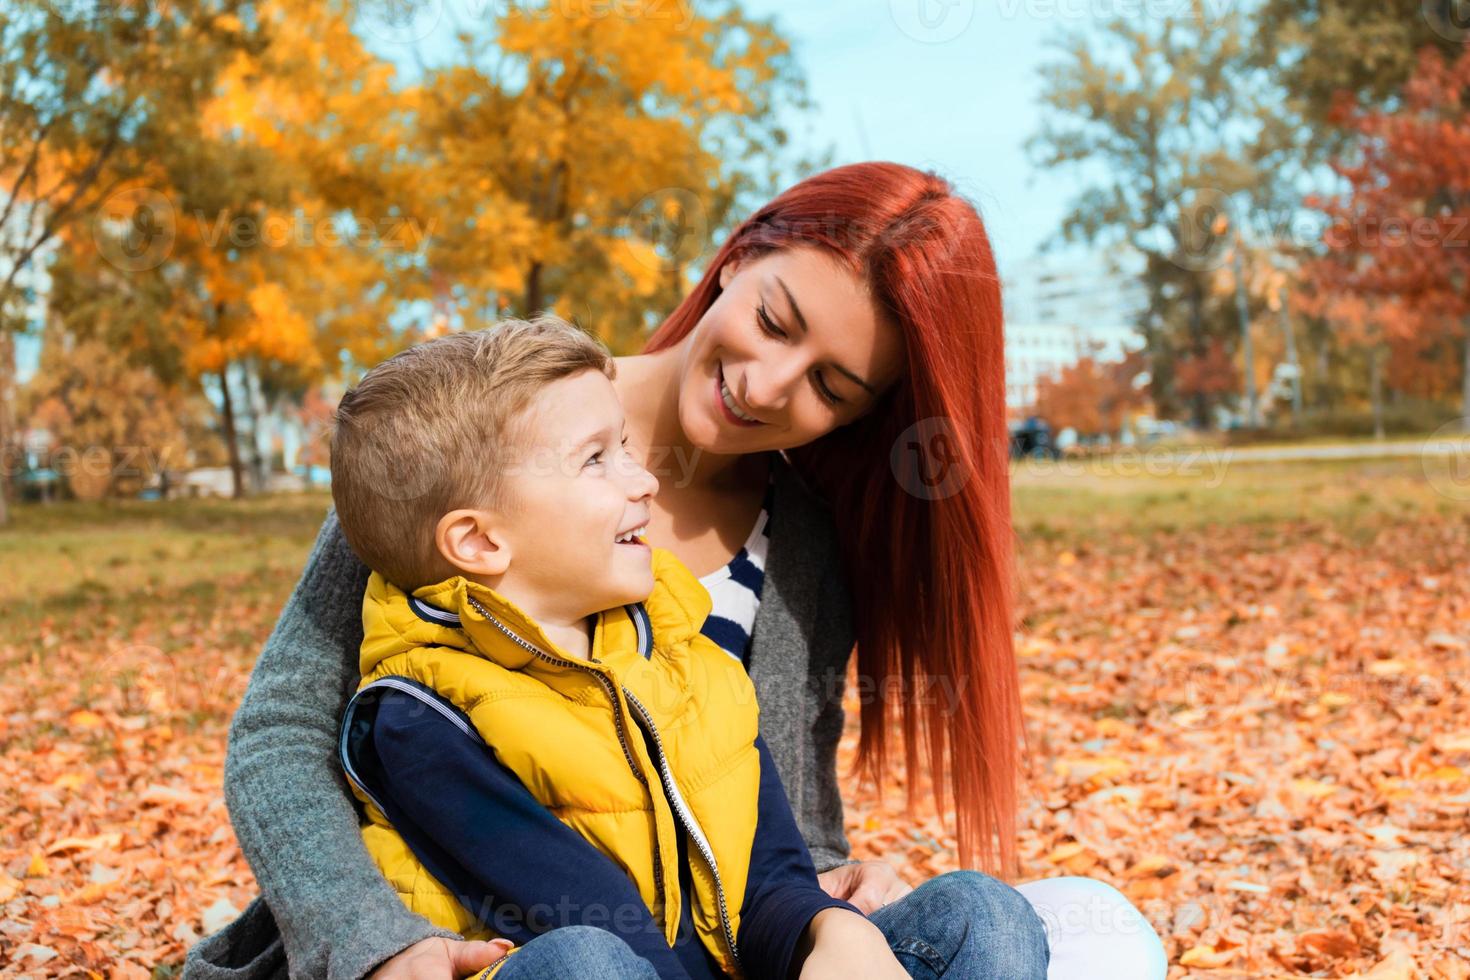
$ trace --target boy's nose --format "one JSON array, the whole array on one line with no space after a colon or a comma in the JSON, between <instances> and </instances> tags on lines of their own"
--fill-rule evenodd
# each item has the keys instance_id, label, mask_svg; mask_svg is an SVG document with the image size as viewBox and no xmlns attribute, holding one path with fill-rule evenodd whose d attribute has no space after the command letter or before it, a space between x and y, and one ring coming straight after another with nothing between
<instances>
[{"instance_id":1,"label":"boy's nose","mask_svg":"<svg viewBox=\"0 0 1470 980\"><path fill-rule=\"evenodd\" d=\"M636 499L656 496L660 486L658 478L646 468L640 466L635 483L635 493Z\"/></svg>"}]
</instances>

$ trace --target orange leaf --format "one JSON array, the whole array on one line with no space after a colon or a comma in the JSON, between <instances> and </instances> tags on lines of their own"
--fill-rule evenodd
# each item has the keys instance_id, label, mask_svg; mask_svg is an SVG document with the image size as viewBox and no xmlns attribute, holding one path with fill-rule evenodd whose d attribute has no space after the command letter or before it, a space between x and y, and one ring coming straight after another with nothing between
<instances>
[{"instance_id":1,"label":"orange leaf","mask_svg":"<svg viewBox=\"0 0 1470 980\"><path fill-rule=\"evenodd\" d=\"M1179 960L1179 965L1211 969L1220 968L1228 965L1240 951L1239 947L1226 950L1218 950L1212 945L1200 945L1191 948L1182 955Z\"/></svg>"}]
</instances>

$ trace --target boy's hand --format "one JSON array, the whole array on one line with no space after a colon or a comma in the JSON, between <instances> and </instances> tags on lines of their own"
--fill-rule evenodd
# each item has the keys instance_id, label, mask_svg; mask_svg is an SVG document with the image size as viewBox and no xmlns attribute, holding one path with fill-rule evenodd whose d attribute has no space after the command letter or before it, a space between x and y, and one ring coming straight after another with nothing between
<instances>
[{"instance_id":1,"label":"boy's hand","mask_svg":"<svg viewBox=\"0 0 1470 980\"><path fill-rule=\"evenodd\" d=\"M491 941L462 941L433 937L414 944L383 963L369 975L369 980L459 980L488 968L504 957L513 946L508 940L498 939Z\"/></svg>"},{"instance_id":2,"label":"boy's hand","mask_svg":"<svg viewBox=\"0 0 1470 980\"><path fill-rule=\"evenodd\" d=\"M793 960L793 975L801 980L851 980L855 977L872 978L879 980L908 980L909 974L896 959L881 931L868 920L846 909L830 908L817 913L804 931Z\"/></svg>"},{"instance_id":3,"label":"boy's hand","mask_svg":"<svg viewBox=\"0 0 1470 980\"><path fill-rule=\"evenodd\" d=\"M901 880L893 867L884 861L872 860L859 863L839 866L818 875L819 884L831 897L847 901L867 915L911 892L913 888Z\"/></svg>"}]
</instances>

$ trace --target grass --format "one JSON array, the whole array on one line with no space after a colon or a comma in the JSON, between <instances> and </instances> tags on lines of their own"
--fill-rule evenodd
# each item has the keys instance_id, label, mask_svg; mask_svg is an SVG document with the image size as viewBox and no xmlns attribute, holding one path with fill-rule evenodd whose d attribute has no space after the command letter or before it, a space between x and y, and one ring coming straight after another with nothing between
<instances>
[{"instance_id":1,"label":"grass","mask_svg":"<svg viewBox=\"0 0 1470 980\"><path fill-rule=\"evenodd\" d=\"M1144 534L1247 524L1330 527L1347 534L1368 534L1395 522L1432 517L1457 519L1467 514L1466 497L1436 478L1437 472L1417 458L1250 463L1207 452L1191 462L1164 463L1161 458L1060 463L1024 462L1013 468L1013 507L1017 535L1085 540L1119 533Z\"/></svg>"},{"instance_id":2,"label":"grass","mask_svg":"<svg viewBox=\"0 0 1470 980\"><path fill-rule=\"evenodd\" d=\"M197 500L17 506L12 524L0 530L0 607L11 649L33 647L27 640L53 628L86 633L88 621L113 631L160 619L182 625L206 617L224 594L275 610L290 592L331 499L323 492L242 501ZM1249 525L1281 535L1312 535L1326 528L1362 540L1395 523L1424 518L1470 520L1464 494L1446 493L1418 458L1252 464L1205 451L1191 462L1165 464L1159 456L1057 464L1024 462L1013 469L1013 503L1017 538L1085 544L1112 537ZM266 621L235 624L241 642L259 643L272 625Z\"/></svg>"},{"instance_id":3,"label":"grass","mask_svg":"<svg viewBox=\"0 0 1470 980\"><path fill-rule=\"evenodd\" d=\"M0 566L8 571L0 580L0 613L5 623L5 646L32 652L53 629L84 637L89 632L125 633L140 623L166 621L185 633L188 623L205 621L222 595L258 601L277 610L296 580L331 498L324 494L303 494L242 501L113 502L98 504L21 505L14 509L12 523L0 531ZM270 622L237 624L253 644L270 629Z\"/></svg>"}]
</instances>

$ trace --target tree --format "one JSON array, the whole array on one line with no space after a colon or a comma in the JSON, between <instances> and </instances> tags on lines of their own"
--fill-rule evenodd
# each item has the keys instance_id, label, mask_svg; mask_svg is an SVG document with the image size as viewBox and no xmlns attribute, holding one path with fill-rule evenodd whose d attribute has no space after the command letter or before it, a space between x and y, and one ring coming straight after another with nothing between
<instances>
[{"instance_id":1,"label":"tree","mask_svg":"<svg viewBox=\"0 0 1470 980\"><path fill-rule=\"evenodd\" d=\"M34 262L68 228L92 214L103 201L114 180L136 173L170 150L173 124L191 115L209 91L216 71L233 53L258 43L240 13L250 6L245 0L181 0L165 5L141 3L92 4L41 1L9 5L0 19L0 184L7 193L0 214L0 453L9 449L13 362L9 336L32 325L26 321L32 297L21 287ZM5 523L7 481L0 488L0 523Z\"/></svg>"},{"instance_id":2,"label":"tree","mask_svg":"<svg viewBox=\"0 0 1470 980\"><path fill-rule=\"evenodd\" d=\"M1117 246L1141 256L1148 302L1139 323L1149 363L1151 393L1161 412L1172 414L1184 394L1196 425L1208 425L1211 397L1224 391L1216 385L1193 384L1181 389L1175 378L1181 366L1193 378L1214 362L1212 351L1236 325L1228 313L1210 310L1210 276L1232 239L1243 232L1245 210L1235 204L1247 200L1258 213L1279 213L1287 199L1293 136L1277 116L1268 76L1253 64L1244 15L1235 10L1216 20L1206 3L1195 0L1186 13L1161 15L1143 25L1118 17L1090 35L1067 35L1060 43L1061 57L1044 68L1043 102L1048 111L1029 148L1043 168L1072 168L1093 179L1090 187L1075 200L1061 230L1062 239Z\"/></svg>"},{"instance_id":3,"label":"tree","mask_svg":"<svg viewBox=\"0 0 1470 980\"><path fill-rule=\"evenodd\" d=\"M394 197L412 178L389 159L406 134L401 102L390 89L392 70L365 52L350 28L350 5L277 0L256 7L263 43L235 53L193 115L176 118L169 152L112 190L123 220L95 222L90 234L68 234L65 263L52 303L78 336L106 335L152 366L161 378L211 387L216 399L236 497L245 494L247 462L241 451L242 419L255 421L267 406L250 404L257 389L269 396L300 392L323 376L341 371L344 356L372 363L394 349L391 311L414 296L420 235L389 215Z\"/></svg>"},{"instance_id":4,"label":"tree","mask_svg":"<svg viewBox=\"0 0 1470 980\"><path fill-rule=\"evenodd\" d=\"M1142 352L1128 352L1118 361L1099 361L1092 355L1083 356L1074 364L1062 369L1056 376L1043 377L1038 381L1036 412L1055 430L1070 427L1087 436L1119 433L1127 424L1129 415L1147 408L1148 396L1138 383L1146 367Z\"/></svg>"},{"instance_id":5,"label":"tree","mask_svg":"<svg viewBox=\"0 0 1470 980\"><path fill-rule=\"evenodd\" d=\"M14 175L34 205L25 213L47 221L48 318L74 343L108 343L166 387L210 394L239 495L247 465L262 462L247 431L263 413L333 377L357 370L430 333L547 306L576 317L616 348L632 347L653 318L683 295L689 271L742 196L767 183L784 138L779 110L804 98L788 47L768 23L746 18L735 0L719 0L693 13L673 5L640 9L597 3L516 4L499 13L492 36L462 38L465 59L408 81L361 43L352 26L367 0L192 0L163 9L156 22L131 4L116 18L43 6L44 15L3 37L32 71L57 70L50 102L5 110L33 130L34 165L10 152L0 175ZM85 177L86 195L46 197L45 172ZM78 137L67 113L85 121L90 99L110 111ZM31 92L22 69L7 76L12 92Z\"/></svg>"},{"instance_id":6,"label":"tree","mask_svg":"<svg viewBox=\"0 0 1470 980\"><path fill-rule=\"evenodd\" d=\"M20 413L32 426L47 429L55 439L52 456L58 458L73 493L84 500L138 491L163 471L183 466L188 452L185 419L196 410L181 390L163 385L148 368L131 364L124 352L98 339L79 341L53 328L46 333L39 372L21 393Z\"/></svg>"},{"instance_id":7,"label":"tree","mask_svg":"<svg viewBox=\"0 0 1470 980\"><path fill-rule=\"evenodd\" d=\"M1470 48L1450 64L1439 52L1427 48L1403 91L1401 106L1394 111L1344 109L1339 114L1347 131L1354 134L1355 159L1333 166L1348 186L1343 196L1310 199L1331 221L1323 240L1329 255L1309 266L1309 274L1322 292L1345 291L1377 301L1391 310L1389 340L1401 351L1452 338L1463 341L1460 364L1462 418L1470 419Z\"/></svg>"},{"instance_id":8,"label":"tree","mask_svg":"<svg viewBox=\"0 0 1470 980\"><path fill-rule=\"evenodd\" d=\"M1417 65L1420 52L1429 46L1454 59L1470 37L1470 22L1465 21L1460 0L1264 0L1255 18L1255 63L1272 73L1288 96L1290 114L1301 119L1315 160L1341 150L1344 132L1334 110L1344 98L1364 107L1391 108Z\"/></svg>"},{"instance_id":9,"label":"tree","mask_svg":"<svg viewBox=\"0 0 1470 980\"><path fill-rule=\"evenodd\" d=\"M732 0L689 8L674 5L633 8L593 2L511 4L500 14L490 37L464 36L460 63L428 72L417 92L426 209L441 217L428 254L430 266L452 284L450 298L458 316L479 321L505 312L527 315L548 307L575 318L616 349L628 349L686 290L685 276L744 193L769 190L771 162L787 139L778 119L781 107L804 104L803 86L788 46L769 22L747 18Z\"/></svg>"}]
</instances>

